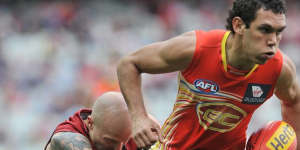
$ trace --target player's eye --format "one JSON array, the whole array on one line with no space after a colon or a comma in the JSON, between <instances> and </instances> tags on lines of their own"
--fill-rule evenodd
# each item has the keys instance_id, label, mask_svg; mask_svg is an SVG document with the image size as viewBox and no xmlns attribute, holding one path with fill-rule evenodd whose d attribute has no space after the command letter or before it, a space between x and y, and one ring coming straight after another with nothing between
<instances>
[{"instance_id":1,"label":"player's eye","mask_svg":"<svg viewBox=\"0 0 300 150\"><path fill-rule=\"evenodd\" d=\"M259 30L263 33L272 33L273 31L271 28L267 27L260 27Z\"/></svg>"},{"instance_id":2,"label":"player's eye","mask_svg":"<svg viewBox=\"0 0 300 150\"><path fill-rule=\"evenodd\" d=\"M285 28L280 28L282 29L277 30L276 35L278 35L282 34L282 33Z\"/></svg>"}]
</instances>

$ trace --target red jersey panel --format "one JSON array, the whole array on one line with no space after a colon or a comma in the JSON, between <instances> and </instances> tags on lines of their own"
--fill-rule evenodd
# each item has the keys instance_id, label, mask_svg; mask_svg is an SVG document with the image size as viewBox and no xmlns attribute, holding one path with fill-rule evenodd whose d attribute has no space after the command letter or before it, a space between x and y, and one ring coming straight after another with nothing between
<instances>
[{"instance_id":1,"label":"red jersey panel","mask_svg":"<svg viewBox=\"0 0 300 150\"><path fill-rule=\"evenodd\" d=\"M92 110L90 109L82 109L78 111L73 115L74 116L69 117L69 119L61 123L57 126L48 142L45 147L44 150L46 150L47 145L50 143L52 137L55 133L62 132L68 132L79 133L83 135L89 139L89 140L91 144L91 140L89 134L88 129L84 123L82 119L83 118L84 118L91 114ZM93 150L96 150L94 147Z\"/></svg>"},{"instance_id":2,"label":"red jersey panel","mask_svg":"<svg viewBox=\"0 0 300 150\"><path fill-rule=\"evenodd\" d=\"M165 122L161 131L164 138L164 142L155 144L151 149L184 150L193 150L197 149L204 150L243 150L246 142L246 130L249 122L254 111L269 98L273 95L274 86L280 74L282 65L282 53L278 50L274 57L266 62L264 65L256 65L249 72L244 75L236 75L229 72L226 60L225 44L228 36L230 33L223 30L213 30L208 32L200 31L195 31L197 41L193 59L188 68L179 74L179 88L177 98L172 113Z\"/></svg>"}]
</instances>

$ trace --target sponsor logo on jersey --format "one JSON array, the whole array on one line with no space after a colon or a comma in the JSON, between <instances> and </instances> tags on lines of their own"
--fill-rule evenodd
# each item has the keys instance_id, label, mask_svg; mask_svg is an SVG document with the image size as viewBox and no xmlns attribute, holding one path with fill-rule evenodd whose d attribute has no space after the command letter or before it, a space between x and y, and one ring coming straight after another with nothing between
<instances>
[{"instance_id":1,"label":"sponsor logo on jersey","mask_svg":"<svg viewBox=\"0 0 300 150\"><path fill-rule=\"evenodd\" d=\"M207 94L212 94L218 92L219 88L219 86L214 82L209 80L203 79L198 79L194 81L194 85L200 92L209 93Z\"/></svg>"},{"instance_id":2,"label":"sponsor logo on jersey","mask_svg":"<svg viewBox=\"0 0 300 150\"><path fill-rule=\"evenodd\" d=\"M266 144L267 147L272 150L284 150L289 148L294 141L296 137L296 135L292 127L288 125L289 124L283 122L278 128L271 138L270 138Z\"/></svg>"},{"instance_id":3,"label":"sponsor logo on jersey","mask_svg":"<svg viewBox=\"0 0 300 150\"><path fill-rule=\"evenodd\" d=\"M199 121L199 124L206 130L210 130L220 132L222 133L230 131L234 129L241 121L247 114L245 111L233 104L225 102L199 102L196 107L196 110Z\"/></svg>"},{"instance_id":4,"label":"sponsor logo on jersey","mask_svg":"<svg viewBox=\"0 0 300 150\"><path fill-rule=\"evenodd\" d=\"M253 97L261 97L263 93L263 91L260 86L252 86L252 91Z\"/></svg>"},{"instance_id":5,"label":"sponsor logo on jersey","mask_svg":"<svg viewBox=\"0 0 300 150\"><path fill-rule=\"evenodd\" d=\"M271 85L263 84L261 84L249 83L243 99L243 103L248 104L262 104L265 100L271 88Z\"/></svg>"}]
</instances>

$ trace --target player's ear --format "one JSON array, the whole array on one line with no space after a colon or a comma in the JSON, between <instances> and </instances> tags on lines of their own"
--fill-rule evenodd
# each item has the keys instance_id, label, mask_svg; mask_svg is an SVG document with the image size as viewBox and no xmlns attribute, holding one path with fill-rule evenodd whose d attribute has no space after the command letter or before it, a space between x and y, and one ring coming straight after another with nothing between
<instances>
[{"instance_id":1,"label":"player's ear","mask_svg":"<svg viewBox=\"0 0 300 150\"><path fill-rule=\"evenodd\" d=\"M232 25L233 29L236 34L242 35L245 29L246 29L246 25L242 19L243 18L238 17L234 17L232 20Z\"/></svg>"},{"instance_id":2,"label":"player's ear","mask_svg":"<svg viewBox=\"0 0 300 150\"><path fill-rule=\"evenodd\" d=\"M88 116L87 118L87 122L88 122L87 126L89 130L93 129L94 126L94 122L91 116Z\"/></svg>"}]
</instances>

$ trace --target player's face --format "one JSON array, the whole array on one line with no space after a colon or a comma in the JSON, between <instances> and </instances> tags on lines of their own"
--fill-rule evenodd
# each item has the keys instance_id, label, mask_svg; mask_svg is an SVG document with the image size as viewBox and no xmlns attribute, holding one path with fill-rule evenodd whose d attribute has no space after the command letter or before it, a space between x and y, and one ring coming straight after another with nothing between
<instances>
[{"instance_id":1,"label":"player's face","mask_svg":"<svg viewBox=\"0 0 300 150\"><path fill-rule=\"evenodd\" d=\"M243 48L250 61L257 64L263 64L269 59L273 57L278 49L279 43L282 37L282 32L286 26L286 18L284 14L275 14L270 10L267 11L263 9L259 9L257 13L256 19L251 23L249 28L246 28L244 33L245 33L243 37Z\"/></svg>"},{"instance_id":2,"label":"player's face","mask_svg":"<svg viewBox=\"0 0 300 150\"><path fill-rule=\"evenodd\" d=\"M120 150L122 145L123 140L116 136L114 136L110 134L105 131L103 131L100 129L96 127L94 127L90 132L90 137L93 143L94 147L98 150Z\"/></svg>"}]
</instances>

